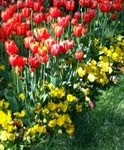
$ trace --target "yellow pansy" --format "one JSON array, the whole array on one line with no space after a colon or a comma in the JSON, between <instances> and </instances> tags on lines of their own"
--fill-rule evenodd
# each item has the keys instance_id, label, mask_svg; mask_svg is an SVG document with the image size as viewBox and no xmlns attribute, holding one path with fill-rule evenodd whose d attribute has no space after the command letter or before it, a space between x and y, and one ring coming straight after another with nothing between
<instances>
[{"instance_id":1,"label":"yellow pansy","mask_svg":"<svg viewBox=\"0 0 124 150\"><path fill-rule=\"evenodd\" d=\"M57 107L58 106L54 103L48 103L47 107L48 107L49 110L54 111Z\"/></svg>"},{"instance_id":2,"label":"yellow pansy","mask_svg":"<svg viewBox=\"0 0 124 150\"><path fill-rule=\"evenodd\" d=\"M66 103L59 103L58 107L60 107L60 109L64 112L66 112L68 107L68 104Z\"/></svg>"},{"instance_id":3,"label":"yellow pansy","mask_svg":"<svg viewBox=\"0 0 124 150\"><path fill-rule=\"evenodd\" d=\"M82 105L80 104L76 104L76 111L78 112L82 112Z\"/></svg>"},{"instance_id":4,"label":"yellow pansy","mask_svg":"<svg viewBox=\"0 0 124 150\"><path fill-rule=\"evenodd\" d=\"M76 71L79 77L83 77L86 73L86 71L81 67L79 67Z\"/></svg>"},{"instance_id":5,"label":"yellow pansy","mask_svg":"<svg viewBox=\"0 0 124 150\"><path fill-rule=\"evenodd\" d=\"M0 133L0 140L3 141L7 141L8 133L7 131L3 131L1 132Z\"/></svg>"},{"instance_id":6,"label":"yellow pansy","mask_svg":"<svg viewBox=\"0 0 124 150\"><path fill-rule=\"evenodd\" d=\"M67 101L72 102L76 100L76 97L71 94L68 94L67 97Z\"/></svg>"},{"instance_id":7,"label":"yellow pansy","mask_svg":"<svg viewBox=\"0 0 124 150\"><path fill-rule=\"evenodd\" d=\"M13 141L15 140L16 136L14 134L8 133L7 138L8 140Z\"/></svg>"},{"instance_id":8,"label":"yellow pansy","mask_svg":"<svg viewBox=\"0 0 124 150\"><path fill-rule=\"evenodd\" d=\"M96 78L97 77L93 76L95 75L90 73L87 78L89 78L87 79L91 82L94 82Z\"/></svg>"},{"instance_id":9,"label":"yellow pansy","mask_svg":"<svg viewBox=\"0 0 124 150\"><path fill-rule=\"evenodd\" d=\"M25 100L25 96L22 92L21 94L19 94L18 98L19 96L19 100L20 98L23 102Z\"/></svg>"},{"instance_id":10,"label":"yellow pansy","mask_svg":"<svg viewBox=\"0 0 124 150\"><path fill-rule=\"evenodd\" d=\"M48 124L48 126L54 128L56 125L56 119L52 120L50 120Z\"/></svg>"},{"instance_id":11,"label":"yellow pansy","mask_svg":"<svg viewBox=\"0 0 124 150\"><path fill-rule=\"evenodd\" d=\"M46 131L46 127L45 126L41 126L38 124L35 125L31 128L33 132L34 135L36 132L41 133L45 133Z\"/></svg>"},{"instance_id":12,"label":"yellow pansy","mask_svg":"<svg viewBox=\"0 0 124 150\"><path fill-rule=\"evenodd\" d=\"M0 124L3 128L7 129L8 125L10 124L12 120L10 111L9 111L6 113L5 113L2 111L0 111L0 118L1 116L0 120Z\"/></svg>"},{"instance_id":13,"label":"yellow pansy","mask_svg":"<svg viewBox=\"0 0 124 150\"><path fill-rule=\"evenodd\" d=\"M26 113L23 109L21 112L17 112L13 114L17 117L20 118L21 118L25 117Z\"/></svg>"},{"instance_id":14,"label":"yellow pansy","mask_svg":"<svg viewBox=\"0 0 124 150\"><path fill-rule=\"evenodd\" d=\"M42 108L42 113L45 114L49 114L49 112L50 112L48 108L44 108L43 110Z\"/></svg>"},{"instance_id":15,"label":"yellow pansy","mask_svg":"<svg viewBox=\"0 0 124 150\"><path fill-rule=\"evenodd\" d=\"M74 133L74 131L75 129L73 124L71 124L67 127L66 131L68 134L72 136Z\"/></svg>"},{"instance_id":16,"label":"yellow pansy","mask_svg":"<svg viewBox=\"0 0 124 150\"><path fill-rule=\"evenodd\" d=\"M0 65L0 70L4 71L5 70L5 66L4 65Z\"/></svg>"},{"instance_id":17,"label":"yellow pansy","mask_svg":"<svg viewBox=\"0 0 124 150\"><path fill-rule=\"evenodd\" d=\"M81 88L81 89L84 94L84 95L88 95L90 92L89 88Z\"/></svg>"},{"instance_id":18,"label":"yellow pansy","mask_svg":"<svg viewBox=\"0 0 124 150\"><path fill-rule=\"evenodd\" d=\"M65 122L65 116L62 116L60 115L56 122L57 122L58 127L59 126L62 126Z\"/></svg>"},{"instance_id":19,"label":"yellow pansy","mask_svg":"<svg viewBox=\"0 0 124 150\"><path fill-rule=\"evenodd\" d=\"M54 98L59 98L60 99L65 96L65 90L62 88L58 89L60 88L56 88L52 90L51 89L50 96Z\"/></svg>"},{"instance_id":20,"label":"yellow pansy","mask_svg":"<svg viewBox=\"0 0 124 150\"><path fill-rule=\"evenodd\" d=\"M3 144L0 144L0 150L5 150L5 148Z\"/></svg>"},{"instance_id":21,"label":"yellow pansy","mask_svg":"<svg viewBox=\"0 0 124 150\"><path fill-rule=\"evenodd\" d=\"M7 109L9 107L9 103L8 102L4 102L4 109Z\"/></svg>"},{"instance_id":22,"label":"yellow pansy","mask_svg":"<svg viewBox=\"0 0 124 150\"><path fill-rule=\"evenodd\" d=\"M3 100L0 100L0 108L3 108L4 102Z\"/></svg>"}]
</instances>

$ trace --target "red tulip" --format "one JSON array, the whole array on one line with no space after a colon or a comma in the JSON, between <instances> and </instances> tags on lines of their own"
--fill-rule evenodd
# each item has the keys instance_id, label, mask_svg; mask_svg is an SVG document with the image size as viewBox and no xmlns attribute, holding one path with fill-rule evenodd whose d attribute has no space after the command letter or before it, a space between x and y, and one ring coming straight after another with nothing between
<instances>
[{"instance_id":1,"label":"red tulip","mask_svg":"<svg viewBox=\"0 0 124 150\"><path fill-rule=\"evenodd\" d=\"M38 52L39 46L39 42L33 42L31 43L30 44L30 49L34 54Z\"/></svg>"},{"instance_id":2,"label":"red tulip","mask_svg":"<svg viewBox=\"0 0 124 150\"><path fill-rule=\"evenodd\" d=\"M24 18L28 18L30 16L31 12L32 11L28 8L23 8L22 11L22 15Z\"/></svg>"},{"instance_id":3,"label":"red tulip","mask_svg":"<svg viewBox=\"0 0 124 150\"><path fill-rule=\"evenodd\" d=\"M26 36L29 37L33 36L33 32L30 30L29 29L26 33Z\"/></svg>"},{"instance_id":4,"label":"red tulip","mask_svg":"<svg viewBox=\"0 0 124 150\"><path fill-rule=\"evenodd\" d=\"M79 4L84 7L89 8L91 8L93 3L93 0L79 0Z\"/></svg>"},{"instance_id":5,"label":"red tulip","mask_svg":"<svg viewBox=\"0 0 124 150\"><path fill-rule=\"evenodd\" d=\"M99 7L100 11L104 13L107 13L111 11L111 6L110 2L106 2L108 1L101 3L100 2Z\"/></svg>"},{"instance_id":6,"label":"red tulip","mask_svg":"<svg viewBox=\"0 0 124 150\"><path fill-rule=\"evenodd\" d=\"M62 53L63 53L64 49L64 47L62 45L58 44L53 44L51 48L50 52L52 56L57 56Z\"/></svg>"},{"instance_id":7,"label":"red tulip","mask_svg":"<svg viewBox=\"0 0 124 150\"><path fill-rule=\"evenodd\" d=\"M75 59L79 61L83 60L84 56L84 53L81 51L77 51L75 54Z\"/></svg>"},{"instance_id":8,"label":"red tulip","mask_svg":"<svg viewBox=\"0 0 124 150\"><path fill-rule=\"evenodd\" d=\"M87 12L85 12L82 16L83 21L84 19L84 23L88 23L92 21L94 19L95 15L95 10L91 9Z\"/></svg>"},{"instance_id":9,"label":"red tulip","mask_svg":"<svg viewBox=\"0 0 124 150\"><path fill-rule=\"evenodd\" d=\"M73 32L74 36L78 37L82 36L82 25L76 25L75 27L74 25Z\"/></svg>"},{"instance_id":10,"label":"red tulip","mask_svg":"<svg viewBox=\"0 0 124 150\"><path fill-rule=\"evenodd\" d=\"M73 26L79 25L78 24L78 19L72 18L71 23Z\"/></svg>"},{"instance_id":11,"label":"red tulip","mask_svg":"<svg viewBox=\"0 0 124 150\"><path fill-rule=\"evenodd\" d=\"M24 4L22 0L18 0L17 3L17 9L22 9L24 6Z\"/></svg>"},{"instance_id":12,"label":"red tulip","mask_svg":"<svg viewBox=\"0 0 124 150\"><path fill-rule=\"evenodd\" d=\"M27 63L26 62L27 59L21 56L15 55L10 55L9 59L9 63L10 63L12 67L16 67L20 68L25 67L23 66Z\"/></svg>"},{"instance_id":13,"label":"red tulip","mask_svg":"<svg viewBox=\"0 0 124 150\"><path fill-rule=\"evenodd\" d=\"M33 8L33 6L34 2L31 0L25 0L25 7L29 8Z\"/></svg>"},{"instance_id":14,"label":"red tulip","mask_svg":"<svg viewBox=\"0 0 124 150\"><path fill-rule=\"evenodd\" d=\"M64 28L66 28L68 26L69 20L68 16L64 17L58 17L57 20L58 25Z\"/></svg>"},{"instance_id":15,"label":"red tulip","mask_svg":"<svg viewBox=\"0 0 124 150\"><path fill-rule=\"evenodd\" d=\"M35 12L39 12L41 7L41 4L38 2L34 2L33 5L33 11Z\"/></svg>"},{"instance_id":16,"label":"red tulip","mask_svg":"<svg viewBox=\"0 0 124 150\"><path fill-rule=\"evenodd\" d=\"M112 4L113 9L117 11L121 11L122 9L122 4L119 2L113 2L113 6Z\"/></svg>"},{"instance_id":17,"label":"red tulip","mask_svg":"<svg viewBox=\"0 0 124 150\"><path fill-rule=\"evenodd\" d=\"M18 12L13 15L13 20L15 23L20 22L22 22L22 13L18 13Z\"/></svg>"},{"instance_id":18,"label":"red tulip","mask_svg":"<svg viewBox=\"0 0 124 150\"><path fill-rule=\"evenodd\" d=\"M75 7L75 3L74 0L67 0L65 4L67 10L69 11L73 11Z\"/></svg>"},{"instance_id":19,"label":"red tulip","mask_svg":"<svg viewBox=\"0 0 124 150\"><path fill-rule=\"evenodd\" d=\"M41 62L46 63L47 63L49 58L48 55L43 56L41 58Z\"/></svg>"},{"instance_id":20,"label":"red tulip","mask_svg":"<svg viewBox=\"0 0 124 150\"><path fill-rule=\"evenodd\" d=\"M56 43L57 42L53 39L51 38L49 38L45 40L45 45L49 51L51 49L52 45Z\"/></svg>"},{"instance_id":21,"label":"red tulip","mask_svg":"<svg viewBox=\"0 0 124 150\"><path fill-rule=\"evenodd\" d=\"M56 18L61 16L61 12L60 9L59 9L56 7L51 7L49 11L50 14L52 18Z\"/></svg>"},{"instance_id":22,"label":"red tulip","mask_svg":"<svg viewBox=\"0 0 124 150\"><path fill-rule=\"evenodd\" d=\"M62 36L64 32L64 28L60 26L55 26L54 31L55 36L57 37L61 37Z\"/></svg>"},{"instance_id":23,"label":"red tulip","mask_svg":"<svg viewBox=\"0 0 124 150\"><path fill-rule=\"evenodd\" d=\"M96 0L94 0L92 4L92 7L90 8L95 9L98 7L98 1Z\"/></svg>"},{"instance_id":24,"label":"red tulip","mask_svg":"<svg viewBox=\"0 0 124 150\"><path fill-rule=\"evenodd\" d=\"M79 20L81 17L80 11L79 13L78 11L74 13L74 19L75 19Z\"/></svg>"},{"instance_id":25,"label":"red tulip","mask_svg":"<svg viewBox=\"0 0 124 150\"><path fill-rule=\"evenodd\" d=\"M11 16L10 15L9 11L2 11L1 13L1 17L3 21L8 21L6 20L10 19Z\"/></svg>"},{"instance_id":26,"label":"red tulip","mask_svg":"<svg viewBox=\"0 0 124 150\"><path fill-rule=\"evenodd\" d=\"M35 13L33 17L34 22L37 24L38 24L44 21L45 19L44 14L42 13Z\"/></svg>"},{"instance_id":27,"label":"red tulip","mask_svg":"<svg viewBox=\"0 0 124 150\"><path fill-rule=\"evenodd\" d=\"M28 63L30 67L31 71L35 71L41 64L41 61L39 57L31 57L29 58L28 59Z\"/></svg>"},{"instance_id":28,"label":"red tulip","mask_svg":"<svg viewBox=\"0 0 124 150\"><path fill-rule=\"evenodd\" d=\"M9 40L5 42L5 48L8 55L10 55L17 54L19 50L18 49L18 48L15 43L14 41Z\"/></svg>"},{"instance_id":29,"label":"red tulip","mask_svg":"<svg viewBox=\"0 0 124 150\"><path fill-rule=\"evenodd\" d=\"M22 25L17 26L16 33L21 36L24 35L26 35L26 32L29 31L30 28L28 24L24 23L20 24Z\"/></svg>"},{"instance_id":30,"label":"red tulip","mask_svg":"<svg viewBox=\"0 0 124 150\"><path fill-rule=\"evenodd\" d=\"M53 6L58 8L59 7L63 6L62 5L62 4L61 0L53 0Z\"/></svg>"},{"instance_id":31,"label":"red tulip","mask_svg":"<svg viewBox=\"0 0 124 150\"><path fill-rule=\"evenodd\" d=\"M36 38L38 41L42 41L43 39L43 41L49 38L50 36L50 35L47 30L46 28L37 28L39 29L34 29L34 34Z\"/></svg>"},{"instance_id":32,"label":"red tulip","mask_svg":"<svg viewBox=\"0 0 124 150\"><path fill-rule=\"evenodd\" d=\"M29 49L30 48L30 44L35 41L34 37L33 36L29 36L29 37L24 38L24 44L25 48Z\"/></svg>"}]
</instances>

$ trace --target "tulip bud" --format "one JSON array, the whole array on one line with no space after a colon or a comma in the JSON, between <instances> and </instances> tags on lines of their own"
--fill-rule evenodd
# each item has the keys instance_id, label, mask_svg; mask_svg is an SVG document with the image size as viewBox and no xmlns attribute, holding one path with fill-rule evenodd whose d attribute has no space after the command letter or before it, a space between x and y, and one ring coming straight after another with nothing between
<instances>
[{"instance_id":1,"label":"tulip bud","mask_svg":"<svg viewBox=\"0 0 124 150\"><path fill-rule=\"evenodd\" d=\"M79 61L83 60L84 56L84 53L81 51L77 51L75 54L75 59Z\"/></svg>"}]
</instances>

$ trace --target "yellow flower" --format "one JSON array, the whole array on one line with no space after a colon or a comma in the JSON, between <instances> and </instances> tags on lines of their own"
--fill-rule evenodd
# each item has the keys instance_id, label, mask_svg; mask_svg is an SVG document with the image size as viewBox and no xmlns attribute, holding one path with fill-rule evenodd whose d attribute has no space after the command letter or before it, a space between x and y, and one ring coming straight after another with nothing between
<instances>
[{"instance_id":1,"label":"yellow flower","mask_svg":"<svg viewBox=\"0 0 124 150\"><path fill-rule=\"evenodd\" d=\"M89 78L87 79L91 82L94 82L96 78L93 74L90 73L87 78Z\"/></svg>"},{"instance_id":2,"label":"yellow flower","mask_svg":"<svg viewBox=\"0 0 124 150\"><path fill-rule=\"evenodd\" d=\"M19 96L19 100L20 98L23 102L25 100L25 96L22 92L21 94L19 94L18 98Z\"/></svg>"},{"instance_id":3,"label":"yellow flower","mask_svg":"<svg viewBox=\"0 0 124 150\"><path fill-rule=\"evenodd\" d=\"M7 131L3 131L1 132L0 133L0 140L3 141L7 141L8 134Z\"/></svg>"},{"instance_id":4,"label":"yellow flower","mask_svg":"<svg viewBox=\"0 0 124 150\"><path fill-rule=\"evenodd\" d=\"M79 67L76 71L79 77L83 77L86 73L85 69L84 71L82 67Z\"/></svg>"},{"instance_id":5,"label":"yellow flower","mask_svg":"<svg viewBox=\"0 0 124 150\"><path fill-rule=\"evenodd\" d=\"M57 97L60 98L64 97L65 95L65 90L63 89L58 89L57 93Z\"/></svg>"},{"instance_id":6,"label":"yellow flower","mask_svg":"<svg viewBox=\"0 0 124 150\"><path fill-rule=\"evenodd\" d=\"M71 124L72 122L72 121L68 114L65 114L63 115L65 119L65 122Z\"/></svg>"},{"instance_id":7,"label":"yellow flower","mask_svg":"<svg viewBox=\"0 0 124 150\"><path fill-rule=\"evenodd\" d=\"M58 126L62 126L65 122L65 116L61 116L61 114L57 120L57 124Z\"/></svg>"},{"instance_id":8,"label":"yellow flower","mask_svg":"<svg viewBox=\"0 0 124 150\"><path fill-rule=\"evenodd\" d=\"M4 101L5 100L0 100L0 108L3 109L7 109L9 107L9 103Z\"/></svg>"},{"instance_id":9,"label":"yellow flower","mask_svg":"<svg viewBox=\"0 0 124 150\"><path fill-rule=\"evenodd\" d=\"M0 144L0 150L5 150L4 145L2 144Z\"/></svg>"},{"instance_id":10,"label":"yellow flower","mask_svg":"<svg viewBox=\"0 0 124 150\"><path fill-rule=\"evenodd\" d=\"M67 101L72 102L76 100L76 97L70 94L68 94L67 97Z\"/></svg>"},{"instance_id":11,"label":"yellow flower","mask_svg":"<svg viewBox=\"0 0 124 150\"><path fill-rule=\"evenodd\" d=\"M81 89L84 94L84 95L88 95L90 93L89 88L81 88Z\"/></svg>"},{"instance_id":12,"label":"yellow flower","mask_svg":"<svg viewBox=\"0 0 124 150\"><path fill-rule=\"evenodd\" d=\"M47 131L45 126L39 126L38 128L38 132L41 133L46 133L46 131Z\"/></svg>"},{"instance_id":13,"label":"yellow flower","mask_svg":"<svg viewBox=\"0 0 124 150\"><path fill-rule=\"evenodd\" d=\"M4 102L4 109L7 109L9 107L9 103L8 102Z\"/></svg>"},{"instance_id":14,"label":"yellow flower","mask_svg":"<svg viewBox=\"0 0 124 150\"><path fill-rule=\"evenodd\" d=\"M4 102L3 100L0 100L0 108L3 108Z\"/></svg>"},{"instance_id":15,"label":"yellow flower","mask_svg":"<svg viewBox=\"0 0 124 150\"><path fill-rule=\"evenodd\" d=\"M49 114L49 109L48 108L44 108L42 111L43 114Z\"/></svg>"},{"instance_id":16,"label":"yellow flower","mask_svg":"<svg viewBox=\"0 0 124 150\"><path fill-rule=\"evenodd\" d=\"M76 104L76 111L78 112L82 112L82 105L80 104L81 105Z\"/></svg>"},{"instance_id":17,"label":"yellow flower","mask_svg":"<svg viewBox=\"0 0 124 150\"><path fill-rule=\"evenodd\" d=\"M14 134L8 133L7 138L8 140L13 141L14 141L16 137L15 136Z\"/></svg>"},{"instance_id":18,"label":"yellow flower","mask_svg":"<svg viewBox=\"0 0 124 150\"><path fill-rule=\"evenodd\" d=\"M111 73L112 71L112 69L109 62L101 61L100 62L99 60L98 65L101 69L101 71L106 72L107 72Z\"/></svg>"},{"instance_id":19,"label":"yellow flower","mask_svg":"<svg viewBox=\"0 0 124 150\"><path fill-rule=\"evenodd\" d=\"M0 111L0 125L5 129L7 129L8 125L10 124L12 120L10 111L9 111L6 113L5 113L2 111Z\"/></svg>"},{"instance_id":20,"label":"yellow flower","mask_svg":"<svg viewBox=\"0 0 124 150\"><path fill-rule=\"evenodd\" d=\"M50 120L48 124L48 126L54 128L56 125L56 119L52 120Z\"/></svg>"},{"instance_id":21,"label":"yellow flower","mask_svg":"<svg viewBox=\"0 0 124 150\"><path fill-rule=\"evenodd\" d=\"M45 133L46 131L46 127L45 126L41 126L38 124L34 125L31 129L31 133L32 131L33 135L37 132L40 133Z\"/></svg>"},{"instance_id":22,"label":"yellow flower","mask_svg":"<svg viewBox=\"0 0 124 150\"><path fill-rule=\"evenodd\" d=\"M50 91L51 90L54 88L54 87L52 83L51 83L47 85Z\"/></svg>"},{"instance_id":23,"label":"yellow flower","mask_svg":"<svg viewBox=\"0 0 124 150\"><path fill-rule=\"evenodd\" d=\"M48 103L48 109L52 111L54 111L57 107L58 106L54 103Z\"/></svg>"},{"instance_id":24,"label":"yellow flower","mask_svg":"<svg viewBox=\"0 0 124 150\"><path fill-rule=\"evenodd\" d=\"M58 107L60 107L60 109L64 112L66 112L68 107L68 104L64 103L59 103Z\"/></svg>"},{"instance_id":25,"label":"yellow flower","mask_svg":"<svg viewBox=\"0 0 124 150\"><path fill-rule=\"evenodd\" d=\"M66 131L68 134L72 136L74 133L74 131L75 129L73 124L71 124L67 127Z\"/></svg>"},{"instance_id":26,"label":"yellow flower","mask_svg":"<svg viewBox=\"0 0 124 150\"><path fill-rule=\"evenodd\" d=\"M35 113L40 113L41 111L41 104L40 103L36 103L35 108Z\"/></svg>"},{"instance_id":27,"label":"yellow flower","mask_svg":"<svg viewBox=\"0 0 124 150\"><path fill-rule=\"evenodd\" d=\"M0 65L0 70L4 71L5 70L5 66L4 65Z\"/></svg>"},{"instance_id":28,"label":"yellow flower","mask_svg":"<svg viewBox=\"0 0 124 150\"><path fill-rule=\"evenodd\" d=\"M23 109L21 112L17 112L13 114L17 117L20 118L21 118L25 117L26 113Z\"/></svg>"},{"instance_id":29,"label":"yellow flower","mask_svg":"<svg viewBox=\"0 0 124 150\"><path fill-rule=\"evenodd\" d=\"M51 97L56 98L60 98L60 99L65 96L65 90L63 88L59 89L60 88L56 88L52 90L51 89L50 95Z\"/></svg>"},{"instance_id":30,"label":"yellow flower","mask_svg":"<svg viewBox=\"0 0 124 150\"><path fill-rule=\"evenodd\" d=\"M123 37L124 36L119 35L117 38L117 41L121 41Z\"/></svg>"}]
</instances>

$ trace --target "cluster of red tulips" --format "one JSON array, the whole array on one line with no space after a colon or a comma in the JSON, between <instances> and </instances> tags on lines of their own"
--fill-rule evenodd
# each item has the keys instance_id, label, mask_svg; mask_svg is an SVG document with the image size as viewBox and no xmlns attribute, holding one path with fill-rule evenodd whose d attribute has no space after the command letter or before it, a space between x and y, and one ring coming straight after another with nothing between
<instances>
[{"instance_id":1,"label":"cluster of red tulips","mask_svg":"<svg viewBox=\"0 0 124 150\"><path fill-rule=\"evenodd\" d=\"M43 63L47 63L51 55L52 56L58 56L62 54L68 53L71 49L73 49L76 44L74 39L76 38L83 37L87 34L88 30L88 26L93 19L97 16L98 11L104 13L108 13L115 16L116 12L121 11L122 7L122 0L63 0L51 0L48 4L43 0L28 0L22 1L24 0L18 0L17 2L13 1L11 4L7 4L7 1L1 0L0 2L4 9L1 13L1 20L2 24L0 28L0 40L4 42L6 51L9 57L10 64L14 67L18 68L18 70L22 70L22 68L28 63L32 71L34 70ZM20 36L23 41L22 45L24 45L23 49L29 53L28 58L23 56L19 56L20 49L17 44L12 38L16 36ZM81 61L83 53L76 52L80 56L75 58Z\"/></svg>"}]
</instances>

